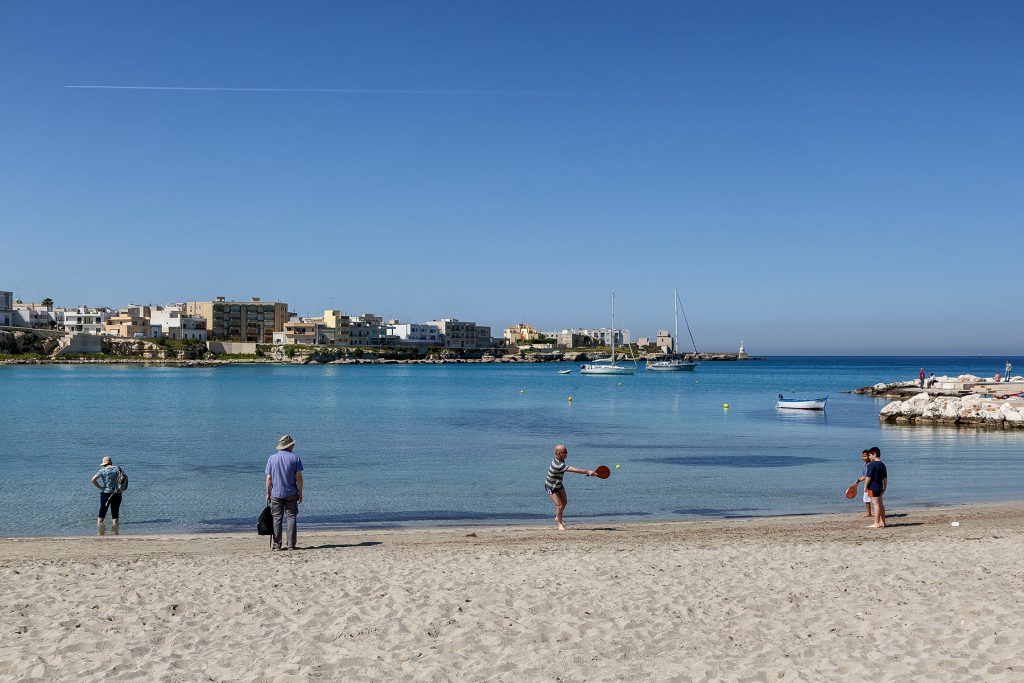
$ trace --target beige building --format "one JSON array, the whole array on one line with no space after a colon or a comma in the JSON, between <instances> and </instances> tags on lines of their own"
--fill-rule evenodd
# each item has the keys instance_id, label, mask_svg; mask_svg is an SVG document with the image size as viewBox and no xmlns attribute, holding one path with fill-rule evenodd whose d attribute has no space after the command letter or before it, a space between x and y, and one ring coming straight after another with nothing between
<instances>
[{"instance_id":1,"label":"beige building","mask_svg":"<svg viewBox=\"0 0 1024 683\"><path fill-rule=\"evenodd\" d=\"M105 320L103 324L104 333L113 336L128 338L132 338L138 335L142 337L149 337L153 336L151 324L148 315L143 315L140 308L133 307L128 310L121 311Z\"/></svg>"},{"instance_id":2,"label":"beige building","mask_svg":"<svg viewBox=\"0 0 1024 683\"><path fill-rule=\"evenodd\" d=\"M658 331L655 342L655 345L659 348L671 350L674 348L673 338L671 334L668 330L662 329Z\"/></svg>"},{"instance_id":3,"label":"beige building","mask_svg":"<svg viewBox=\"0 0 1024 683\"><path fill-rule=\"evenodd\" d=\"M323 317L324 326L334 331L334 344L340 346L349 346L351 341L351 318L343 313L339 310L325 310Z\"/></svg>"},{"instance_id":4,"label":"beige building","mask_svg":"<svg viewBox=\"0 0 1024 683\"><path fill-rule=\"evenodd\" d=\"M528 323L518 323L507 327L504 329L504 339L506 343L511 346L528 343L541 337L535 327Z\"/></svg>"},{"instance_id":5,"label":"beige building","mask_svg":"<svg viewBox=\"0 0 1024 683\"><path fill-rule=\"evenodd\" d=\"M321 323L309 320L292 319L285 323L283 331L274 334L274 343L293 345L313 345L317 344L318 338L318 333Z\"/></svg>"},{"instance_id":6,"label":"beige building","mask_svg":"<svg viewBox=\"0 0 1024 683\"><path fill-rule=\"evenodd\" d=\"M226 301L224 297L217 297L215 301L203 302L186 302L185 307L186 315L205 317L208 327L208 339L215 340L266 343L273 343L273 333L284 331L284 325L289 319L288 307L286 303L261 301L259 297L254 297L249 301Z\"/></svg>"}]
</instances>

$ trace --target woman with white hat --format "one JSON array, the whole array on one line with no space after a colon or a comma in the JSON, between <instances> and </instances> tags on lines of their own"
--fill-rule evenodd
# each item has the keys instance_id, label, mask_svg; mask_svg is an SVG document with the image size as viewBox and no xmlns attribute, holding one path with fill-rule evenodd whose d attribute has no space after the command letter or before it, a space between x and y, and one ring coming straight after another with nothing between
<instances>
[{"instance_id":1,"label":"woman with white hat","mask_svg":"<svg viewBox=\"0 0 1024 683\"><path fill-rule=\"evenodd\" d=\"M105 533L105 519L108 507L111 513L112 523L112 533L117 534L119 530L119 512L122 496L122 481L123 473L120 467L114 464L109 456L104 456L101 463L101 469L91 478L91 483L100 490L100 506L97 521L98 530L101 535Z\"/></svg>"}]
</instances>

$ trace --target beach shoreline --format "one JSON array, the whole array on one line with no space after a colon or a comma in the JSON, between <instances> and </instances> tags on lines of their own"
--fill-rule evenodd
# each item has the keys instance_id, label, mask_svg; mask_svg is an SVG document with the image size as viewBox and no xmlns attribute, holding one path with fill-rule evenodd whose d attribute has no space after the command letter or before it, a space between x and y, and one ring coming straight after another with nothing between
<instances>
[{"instance_id":1,"label":"beach shoreline","mask_svg":"<svg viewBox=\"0 0 1024 683\"><path fill-rule=\"evenodd\" d=\"M541 531L548 528L549 515L539 515L528 520L505 521L489 519L424 519L420 520L347 522L334 524L307 521L300 510L300 525L305 535L376 532L460 532L503 530L513 532ZM694 523L735 522L749 522L759 520L804 519L849 516L847 511L820 510L800 512L771 512L762 514L726 513L659 516L655 514L591 515L572 518L577 527L605 526L634 527L638 530L654 526L689 525ZM255 515L250 524L234 526L214 525L174 531L139 531L129 515L122 518L119 537L172 539L184 537L251 537L255 532ZM918 513L923 511L986 508L1024 504L1024 499L994 499L953 504L922 503L900 505L900 511ZM70 533L38 533L18 534L7 531L0 532L0 540L62 540L95 538L94 526L83 525L81 530ZM848 503L846 508L855 509L860 496ZM106 534L110 534L109 520L106 526Z\"/></svg>"},{"instance_id":2,"label":"beach shoreline","mask_svg":"<svg viewBox=\"0 0 1024 683\"><path fill-rule=\"evenodd\" d=\"M0 598L8 637L0 649L0 676L23 680L327 680L331 679L564 680L804 680L826 678L1019 680L1024 674L1024 628L1017 613L1024 583L1024 502L890 511L890 529L870 529L857 513L743 519L581 524L562 534L547 525L303 532L300 524L299 551L271 554L266 537L240 533L80 537L25 537L0 539L0 573L9 589Z\"/></svg>"}]
</instances>

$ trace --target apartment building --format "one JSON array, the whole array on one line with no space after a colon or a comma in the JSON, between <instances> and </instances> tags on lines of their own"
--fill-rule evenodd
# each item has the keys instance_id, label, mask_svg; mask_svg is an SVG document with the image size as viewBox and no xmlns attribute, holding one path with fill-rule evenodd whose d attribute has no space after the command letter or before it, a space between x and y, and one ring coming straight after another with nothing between
<instances>
[{"instance_id":1,"label":"apartment building","mask_svg":"<svg viewBox=\"0 0 1024 683\"><path fill-rule=\"evenodd\" d=\"M13 292L7 291L0 291L0 325L9 326L13 325L14 316L13 305Z\"/></svg>"},{"instance_id":2,"label":"apartment building","mask_svg":"<svg viewBox=\"0 0 1024 683\"><path fill-rule=\"evenodd\" d=\"M55 312L51 307L38 304L25 304L16 301L12 304L11 321L11 325L22 327L30 327L40 329L52 328L56 325L57 319Z\"/></svg>"},{"instance_id":3,"label":"apartment building","mask_svg":"<svg viewBox=\"0 0 1024 683\"><path fill-rule=\"evenodd\" d=\"M444 319L427 321L426 325L436 325L440 331L445 348L471 350L485 349L492 348L494 344L491 335L491 328L487 326L482 326L470 321L462 321L452 318L442 318Z\"/></svg>"},{"instance_id":4,"label":"apartment building","mask_svg":"<svg viewBox=\"0 0 1024 683\"><path fill-rule=\"evenodd\" d=\"M140 337L154 337L154 329L150 322L149 314L151 310L149 306L130 306L105 319L103 326L103 332L108 335L127 338Z\"/></svg>"},{"instance_id":5,"label":"apartment building","mask_svg":"<svg viewBox=\"0 0 1024 683\"><path fill-rule=\"evenodd\" d=\"M341 310L324 310L323 318L325 333L329 330L332 334L332 343L339 346L350 346L350 336L351 318L340 311Z\"/></svg>"},{"instance_id":6,"label":"apartment building","mask_svg":"<svg viewBox=\"0 0 1024 683\"><path fill-rule=\"evenodd\" d=\"M273 343L277 344L300 345L314 345L318 343L319 339L319 330L322 324L318 322L300 319L296 317L283 324L283 331L273 333Z\"/></svg>"},{"instance_id":7,"label":"apartment building","mask_svg":"<svg viewBox=\"0 0 1024 683\"><path fill-rule=\"evenodd\" d=\"M62 316L61 325L65 331L99 335L104 333L104 322L115 314L112 310L105 308L92 308L83 306L72 309L64 309Z\"/></svg>"},{"instance_id":8,"label":"apartment building","mask_svg":"<svg viewBox=\"0 0 1024 683\"><path fill-rule=\"evenodd\" d=\"M427 324L401 323L396 320L392 320L385 326L386 336L398 338L399 343L433 346L442 346L442 338L440 329L437 325Z\"/></svg>"},{"instance_id":9,"label":"apartment building","mask_svg":"<svg viewBox=\"0 0 1024 683\"><path fill-rule=\"evenodd\" d=\"M215 301L189 302L185 304L186 315L201 317L208 321L208 339L217 340L264 343L273 343L274 332L283 332L285 323L289 320L288 307L286 303L276 302L264 302L258 297L252 297L250 301L228 301L223 297L216 297Z\"/></svg>"},{"instance_id":10,"label":"apartment building","mask_svg":"<svg viewBox=\"0 0 1024 683\"><path fill-rule=\"evenodd\" d=\"M176 305L163 308L158 307L151 311L150 322L152 326L160 326L160 336L170 339L180 340L189 339L203 342L207 341L207 321L199 316L191 316L184 313L184 307Z\"/></svg>"},{"instance_id":11,"label":"apartment building","mask_svg":"<svg viewBox=\"0 0 1024 683\"><path fill-rule=\"evenodd\" d=\"M579 330L580 333L590 337L600 345L607 346L611 344L612 336L614 333L615 345L630 344L631 336L629 330L616 329L614 331L609 328L598 328L596 329L585 329Z\"/></svg>"}]
</instances>

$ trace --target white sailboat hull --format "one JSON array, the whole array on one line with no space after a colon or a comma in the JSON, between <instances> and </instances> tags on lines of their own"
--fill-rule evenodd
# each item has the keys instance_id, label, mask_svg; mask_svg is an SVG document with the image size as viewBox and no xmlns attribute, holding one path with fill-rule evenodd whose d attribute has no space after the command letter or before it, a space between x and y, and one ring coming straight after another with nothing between
<instances>
[{"instance_id":1,"label":"white sailboat hull","mask_svg":"<svg viewBox=\"0 0 1024 683\"><path fill-rule=\"evenodd\" d=\"M613 363L594 363L581 365L580 374L593 375L634 375L634 368L616 365Z\"/></svg>"},{"instance_id":2,"label":"white sailboat hull","mask_svg":"<svg viewBox=\"0 0 1024 683\"><path fill-rule=\"evenodd\" d=\"M691 361L670 361L656 361L648 362L646 367L647 371L666 372L693 371L697 367L698 363Z\"/></svg>"}]
</instances>

